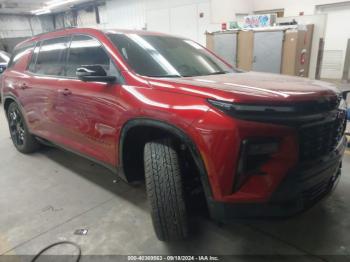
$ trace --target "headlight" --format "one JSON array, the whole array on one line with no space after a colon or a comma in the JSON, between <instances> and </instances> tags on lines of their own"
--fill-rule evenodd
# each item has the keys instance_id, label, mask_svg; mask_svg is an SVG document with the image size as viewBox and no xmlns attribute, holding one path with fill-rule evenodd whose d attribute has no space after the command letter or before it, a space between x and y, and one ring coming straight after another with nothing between
<instances>
[{"instance_id":1,"label":"headlight","mask_svg":"<svg viewBox=\"0 0 350 262\"><path fill-rule=\"evenodd\" d=\"M239 104L222 101L210 99L208 99L208 102L212 105L223 111L230 113L239 112L243 113L245 112L276 113L291 113L296 112L295 107L291 106L283 106L263 105L259 105Z\"/></svg>"},{"instance_id":2,"label":"headlight","mask_svg":"<svg viewBox=\"0 0 350 262\"><path fill-rule=\"evenodd\" d=\"M246 104L232 103L218 100L208 99L208 103L225 113L233 117L246 120L265 122L271 122L290 125L293 121L299 121L294 117L298 116L298 111L297 107L293 106L283 105L260 105Z\"/></svg>"},{"instance_id":3,"label":"headlight","mask_svg":"<svg viewBox=\"0 0 350 262\"><path fill-rule=\"evenodd\" d=\"M313 121L321 121L324 117L324 113L338 109L339 103L339 99L328 100L330 99L321 99L312 101L290 102L286 102L276 105L243 104L239 103L222 101L211 99L207 99L208 103L223 112L235 118L253 121L269 123L273 123L291 126L296 126ZM342 104L343 107L347 105Z\"/></svg>"}]
</instances>

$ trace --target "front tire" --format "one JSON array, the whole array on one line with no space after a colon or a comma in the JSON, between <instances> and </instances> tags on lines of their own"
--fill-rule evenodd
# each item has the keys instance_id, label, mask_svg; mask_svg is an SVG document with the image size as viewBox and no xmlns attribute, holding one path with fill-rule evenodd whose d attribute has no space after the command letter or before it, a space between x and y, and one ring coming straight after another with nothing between
<instances>
[{"instance_id":1,"label":"front tire","mask_svg":"<svg viewBox=\"0 0 350 262\"><path fill-rule=\"evenodd\" d=\"M147 143L146 144L144 150L144 160L146 187L148 197L151 207L151 216L156 234L159 240L166 241L185 239L188 235L188 222L185 203L183 183L181 175L180 161L177 153L170 139L164 139Z\"/></svg>"},{"instance_id":2,"label":"front tire","mask_svg":"<svg viewBox=\"0 0 350 262\"><path fill-rule=\"evenodd\" d=\"M18 151L22 153L27 154L34 152L39 148L39 144L33 135L30 134L24 118L18 105L13 101L9 106L7 112L7 116L11 137L14 145Z\"/></svg>"}]
</instances>

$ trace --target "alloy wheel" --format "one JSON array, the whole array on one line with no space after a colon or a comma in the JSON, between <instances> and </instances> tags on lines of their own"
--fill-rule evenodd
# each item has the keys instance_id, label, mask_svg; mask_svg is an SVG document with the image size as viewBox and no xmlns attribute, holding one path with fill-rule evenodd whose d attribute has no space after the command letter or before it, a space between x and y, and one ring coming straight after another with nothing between
<instances>
[{"instance_id":1,"label":"alloy wheel","mask_svg":"<svg viewBox=\"0 0 350 262\"><path fill-rule=\"evenodd\" d=\"M18 109L19 108L12 108L9 112L8 117L9 115L9 122L11 137L14 143L18 146L20 146L24 144L25 138L25 132L24 123L21 115Z\"/></svg>"}]
</instances>

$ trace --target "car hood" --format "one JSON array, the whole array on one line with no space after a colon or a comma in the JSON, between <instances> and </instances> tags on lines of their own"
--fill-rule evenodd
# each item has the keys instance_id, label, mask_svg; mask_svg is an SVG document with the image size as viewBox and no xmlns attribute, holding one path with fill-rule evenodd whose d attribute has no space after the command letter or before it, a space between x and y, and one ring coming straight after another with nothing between
<instances>
[{"instance_id":1,"label":"car hood","mask_svg":"<svg viewBox=\"0 0 350 262\"><path fill-rule=\"evenodd\" d=\"M334 84L305 78L273 74L250 72L233 73L218 75L192 77L174 78L163 79L162 82L170 85L174 84L174 88L181 91L209 98L220 99L235 102L255 103L266 102L274 103L291 101L305 101L337 96L340 92Z\"/></svg>"}]
</instances>

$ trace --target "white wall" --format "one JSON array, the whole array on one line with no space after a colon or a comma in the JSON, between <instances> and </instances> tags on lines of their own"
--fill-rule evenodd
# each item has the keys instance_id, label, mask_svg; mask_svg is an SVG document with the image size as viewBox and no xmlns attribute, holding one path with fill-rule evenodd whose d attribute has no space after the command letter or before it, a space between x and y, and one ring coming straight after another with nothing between
<instances>
[{"instance_id":1,"label":"white wall","mask_svg":"<svg viewBox=\"0 0 350 262\"><path fill-rule=\"evenodd\" d=\"M248 14L252 12L253 10L253 4L254 4L253 0L212 0L210 1L210 5L212 12L212 22L215 23L221 23L227 21L232 21L236 19L235 15L236 13L241 14Z\"/></svg>"},{"instance_id":2,"label":"white wall","mask_svg":"<svg viewBox=\"0 0 350 262\"><path fill-rule=\"evenodd\" d=\"M325 43L323 59L321 75L324 78L337 79L341 79L343 72L344 65L345 61L346 51L348 39L350 39L350 30L348 29L350 24L350 3L346 4L340 4L337 6L328 6L317 10L321 13L327 14L327 21L325 37Z\"/></svg>"},{"instance_id":3,"label":"white wall","mask_svg":"<svg viewBox=\"0 0 350 262\"><path fill-rule=\"evenodd\" d=\"M298 16L299 12L303 12L307 15L311 15L315 14L315 10L317 5L321 5L346 2L343 0L304 0L300 1L290 0L253 0L253 11L259 11L275 9L284 9L285 13L284 16Z\"/></svg>"},{"instance_id":4,"label":"white wall","mask_svg":"<svg viewBox=\"0 0 350 262\"><path fill-rule=\"evenodd\" d=\"M42 29L40 21L38 17L29 16L11 15L5 15L1 14L0 17L0 39L3 38L11 38L31 36L34 34L42 33Z\"/></svg>"},{"instance_id":5,"label":"white wall","mask_svg":"<svg viewBox=\"0 0 350 262\"><path fill-rule=\"evenodd\" d=\"M106 4L107 14L107 23L106 27L111 28L119 28L138 29L147 28L147 30L163 32L182 36L190 38L199 42L205 45L205 32L219 30L221 23L234 20L236 13L250 13L252 10L252 0L180 0L176 1L168 0L108 0ZM204 16L200 17L201 12Z\"/></svg>"},{"instance_id":6,"label":"white wall","mask_svg":"<svg viewBox=\"0 0 350 262\"><path fill-rule=\"evenodd\" d=\"M106 14L108 23L105 25L109 28L132 29L141 29L145 26L146 7L146 3L145 5L146 0L107 0L106 3Z\"/></svg>"},{"instance_id":7,"label":"white wall","mask_svg":"<svg viewBox=\"0 0 350 262\"><path fill-rule=\"evenodd\" d=\"M12 52L13 48L20 42L31 36L47 31L52 30L53 26L50 26L51 20L49 17L44 16L40 17L30 16L12 15L0 14L0 49Z\"/></svg>"},{"instance_id":8,"label":"white wall","mask_svg":"<svg viewBox=\"0 0 350 262\"><path fill-rule=\"evenodd\" d=\"M108 25L107 23L106 28L114 28L139 29L147 28L147 30L168 33L187 37L205 44L205 38L204 34L206 30L217 30L220 28L220 24L215 24L211 22L210 4L210 0L180 0L176 1L166 0L109 0L106 4ZM200 18L199 15L202 11L204 13L204 17Z\"/></svg>"}]
</instances>

